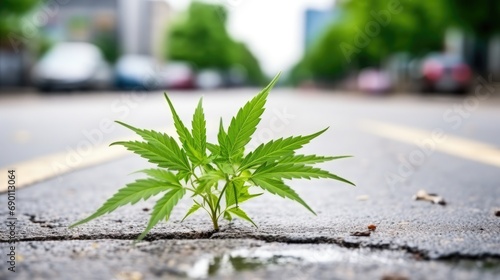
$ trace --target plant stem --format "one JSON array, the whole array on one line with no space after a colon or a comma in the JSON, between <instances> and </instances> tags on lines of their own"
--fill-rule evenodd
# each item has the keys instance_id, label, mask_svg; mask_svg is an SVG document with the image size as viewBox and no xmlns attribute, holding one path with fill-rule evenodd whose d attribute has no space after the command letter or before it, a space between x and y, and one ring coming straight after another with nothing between
<instances>
[{"instance_id":1,"label":"plant stem","mask_svg":"<svg viewBox=\"0 0 500 280\"><path fill-rule=\"evenodd\" d=\"M228 186L229 182L230 183L229 179L225 179L227 180L218 198L217 202L215 206L215 210L218 211L220 211L220 204L222 197L223 196L225 191Z\"/></svg>"},{"instance_id":2,"label":"plant stem","mask_svg":"<svg viewBox=\"0 0 500 280\"><path fill-rule=\"evenodd\" d=\"M213 214L212 219L212 220L214 228L215 231L219 231L218 219L215 214L214 216Z\"/></svg>"}]
</instances>

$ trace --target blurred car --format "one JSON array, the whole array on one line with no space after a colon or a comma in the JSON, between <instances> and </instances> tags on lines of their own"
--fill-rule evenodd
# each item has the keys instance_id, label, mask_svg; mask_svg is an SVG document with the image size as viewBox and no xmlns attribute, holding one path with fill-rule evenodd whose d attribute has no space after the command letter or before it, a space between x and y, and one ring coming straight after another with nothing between
<instances>
[{"instance_id":1,"label":"blurred car","mask_svg":"<svg viewBox=\"0 0 500 280\"><path fill-rule=\"evenodd\" d=\"M195 76L194 72L192 68L188 63L182 62L170 62L165 65L157 75L158 83L162 88L167 89L191 89L195 87Z\"/></svg>"},{"instance_id":2,"label":"blurred car","mask_svg":"<svg viewBox=\"0 0 500 280\"><path fill-rule=\"evenodd\" d=\"M125 55L118 60L115 66L115 72L116 86L121 89L133 90L131 89L150 90L157 89L159 86L156 70L159 69L157 64L153 58L145 55Z\"/></svg>"},{"instance_id":3,"label":"blurred car","mask_svg":"<svg viewBox=\"0 0 500 280\"><path fill-rule=\"evenodd\" d=\"M370 93L384 93L390 91L391 87L391 81L389 76L386 72L373 68L366 68L359 73L357 81L359 90Z\"/></svg>"},{"instance_id":4,"label":"blurred car","mask_svg":"<svg viewBox=\"0 0 500 280\"><path fill-rule=\"evenodd\" d=\"M242 87L248 84L248 75L246 70L243 66L239 65L237 65L232 67L227 71L225 80L228 87Z\"/></svg>"},{"instance_id":5,"label":"blurred car","mask_svg":"<svg viewBox=\"0 0 500 280\"><path fill-rule=\"evenodd\" d=\"M35 65L32 71L32 77L34 85L41 90L45 91L63 89L101 89L111 86L112 72L110 67L104 59L100 50L94 45L87 43L74 43L66 42L57 44L46 53Z\"/></svg>"},{"instance_id":6,"label":"blurred car","mask_svg":"<svg viewBox=\"0 0 500 280\"><path fill-rule=\"evenodd\" d=\"M221 72L218 71L213 69L204 69L206 70L202 70L197 74L195 82L197 88L207 90L211 89L222 88L224 85L224 78Z\"/></svg>"},{"instance_id":7,"label":"blurred car","mask_svg":"<svg viewBox=\"0 0 500 280\"><path fill-rule=\"evenodd\" d=\"M419 68L420 72L418 77L420 78L421 85L420 89L423 91L452 92L462 93L468 91L470 87L472 79L472 69L463 60L460 56L456 55L436 53L432 53L423 59Z\"/></svg>"}]
</instances>

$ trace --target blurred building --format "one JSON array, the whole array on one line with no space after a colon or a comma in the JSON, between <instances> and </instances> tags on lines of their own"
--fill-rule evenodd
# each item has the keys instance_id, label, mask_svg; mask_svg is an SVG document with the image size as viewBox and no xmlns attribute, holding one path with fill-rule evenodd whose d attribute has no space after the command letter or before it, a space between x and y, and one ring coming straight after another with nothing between
<instances>
[{"instance_id":1,"label":"blurred building","mask_svg":"<svg viewBox=\"0 0 500 280\"><path fill-rule=\"evenodd\" d=\"M305 12L305 24L304 33L305 51L307 52L314 43L314 42L320 38L322 34L326 31L329 26L340 19L341 13L339 9L330 10L325 10L307 9Z\"/></svg>"},{"instance_id":2,"label":"blurred building","mask_svg":"<svg viewBox=\"0 0 500 280\"><path fill-rule=\"evenodd\" d=\"M162 49L166 36L166 30L173 11L166 1L156 0L79 0L63 1L49 0L34 13L33 18L39 17L44 19L39 27L40 34L43 41L53 44L63 41L80 41L93 43L101 49L106 59L112 63L116 61L120 55L129 54L138 54L154 56L158 59L162 59ZM21 86L29 84L29 71L36 59L33 55L29 53L29 48L24 47L21 51L8 49L0 49L0 70L2 74L0 81L0 86Z\"/></svg>"},{"instance_id":3,"label":"blurred building","mask_svg":"<svg viewBox=\"0 0 500 280\"><path fill-rule=\"evenodd\" d=\"M52 39L59 41L91 41L101 33L106 32L116 34L118 22L117 17L117 0L72 0L63 5L59 5L58 12L49 17L47 23L42 28L42 33Z\"/></svg>"},{"instance_id":4,"label":"blurred building","mask_svg":"<svg viewBox=\"0 0 500 280\"><path fill-rule=\"evenodd\" d=\"M164 37L167 24L172 11L166 1L154 0L72 0L60 6L60 12L50 19L49 23L42 27L42 32L55 41L83 41L95 43L106 51L114 48L117 53L132 54L158 55Z\"/></svg>"},{"instance_id":5,"label":"blurred building","mask_svg":"<svg viewBox=\"0 0 500 280\"><path fill-rule=\"evenodd\" d=\"M150 55L160 59L162 55L162 47L165 41L168 24L172 16L172 10L165 0L119 0L119 18L120 22L119 26L120 38L120 42L123 54L137 54Z\"/></svg>"}]
</instances>

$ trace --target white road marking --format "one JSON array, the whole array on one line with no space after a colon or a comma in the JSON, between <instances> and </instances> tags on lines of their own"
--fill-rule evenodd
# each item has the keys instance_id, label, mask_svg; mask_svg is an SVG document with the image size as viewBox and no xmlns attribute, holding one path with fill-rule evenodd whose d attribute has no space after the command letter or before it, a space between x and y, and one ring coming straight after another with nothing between
<instances>
[{"instance_id":1,"label":"white road marking","mask_svg":"<svg viewBox=\"0 0 500 280\"><path fill-rule=\"evenodd\" d=\"M500 151L496 146L447 134L442 141L434 141L434 150L470 160L498 167L500 167ZM416 141L431 140L433 131L430 131L376 121L367 120L360 123L362 129L373 134L387 138L415 145Z\"/></svg>"}]
</instances>

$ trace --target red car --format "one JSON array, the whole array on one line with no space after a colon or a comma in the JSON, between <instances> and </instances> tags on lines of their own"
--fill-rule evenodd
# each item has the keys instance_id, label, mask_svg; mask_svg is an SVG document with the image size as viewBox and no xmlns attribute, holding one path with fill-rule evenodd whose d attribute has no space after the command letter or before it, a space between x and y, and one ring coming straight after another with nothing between
<instances>
[{"instance_id":1,"label":"red car","mask_svg":"<svg viewBox=\"0 0 500 280\"><path fill-rule=\"evenodd\" d=\"M420 69L421 83L421 90L427 92L431 91L434 92L449 92L464 93L469 91L472 79L472 71L469 65L465 63L460 56L445 54L432 54L423 59Z\"/></svg>"}]
</instances>

